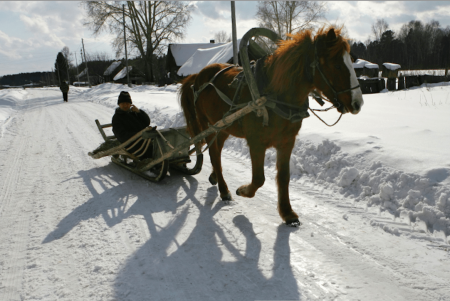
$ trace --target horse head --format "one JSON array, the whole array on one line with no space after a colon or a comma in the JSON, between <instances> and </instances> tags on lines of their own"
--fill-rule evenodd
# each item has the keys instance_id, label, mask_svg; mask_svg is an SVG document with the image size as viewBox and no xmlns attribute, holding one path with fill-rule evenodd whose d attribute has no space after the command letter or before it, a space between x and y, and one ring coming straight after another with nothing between
<instances>
[{"instance_id":1,"label":"horse head","mask_svg":"<svg viewBox=\"0 0 450 301\"><path fill-rule=\"evenodd\" d=\"M352 64L352 60L350 54L350 47L346 39L340 35L340 29L336 29L331 27L326 30L324 28L320 29L315 37L313 45L314 49L314 56L313 63L311 63L313 83L316 89L322 92L329 101L332 102L339 112L357 114L359 113L364 102L357 78Z\"/></svg>"}]
</instances>

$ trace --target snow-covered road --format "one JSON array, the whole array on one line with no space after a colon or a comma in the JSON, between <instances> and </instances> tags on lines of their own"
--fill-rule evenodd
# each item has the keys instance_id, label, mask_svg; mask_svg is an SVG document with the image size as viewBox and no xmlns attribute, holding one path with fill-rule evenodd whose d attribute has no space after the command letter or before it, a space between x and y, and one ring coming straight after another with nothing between
<instances>
[{"instance_id":1,"label":"snow-covered road","mask_svg":"<svg viewBox=\"0 0 450 301\"><path fill-rule=\"evenodd\" d=\"M104 98L111 98L111 106L98 103L99 95L88 99L86 89L71 89L68 103L63 103L60 91L53 88L16 90L14 112L1 129L0 150L0 300L409 300L450 300L450 248L445 237L432 236L424 223L411 223L410 217L402 214L396 217L380 206L368 206L368 202L341 191L342 187L321 182L307 176L299 177L293 176L290 189L293 208L299 213L303 225L297 229L282 225L276 209L276 190L273 165L266 164L266 182L253 199L236 198L230 205L220 202L217 187L210 185L208 178L211 168L207 154L201 174L189 176L173 171L160 184L151 183L111 163L109 158L94 160L86 154L102 142L94 120L108 123L112 116L114 99L103 90ZM224 174L231 191L250 180L250 160L235 151L235 141L223 155ZM148 111L154 123L165 124L164 108L149 106ZM154 93L151 98L156 102L159 94ZM110 93L118 96L116 89Z\"/></svg>"}]
</instances>

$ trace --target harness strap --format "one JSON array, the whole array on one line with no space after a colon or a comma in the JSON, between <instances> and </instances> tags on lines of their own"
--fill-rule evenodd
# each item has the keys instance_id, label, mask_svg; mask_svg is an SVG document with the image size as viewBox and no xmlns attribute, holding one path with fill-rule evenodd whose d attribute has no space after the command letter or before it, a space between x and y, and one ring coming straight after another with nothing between
<instances>
[{"instance_id":1,"label":"harness strap","mask_svg":"<svg viewBox=\"0 0 450 301\"><path fill-rule=\"evenodd\" d=\"M191 85L191 89L193 90L194 96L194 106L196 102L200 93L209 85L212 85L215 89L219 96L223 99L228 103L231 103L231 100L213 84L213 82L217 77L218 75L227 70L234 67L234 65L231 65L221 70L214 75L209 82L205 83L199 87L198 91L195 91L195 89L194 85Z\"/></svg>"}]
</instances>

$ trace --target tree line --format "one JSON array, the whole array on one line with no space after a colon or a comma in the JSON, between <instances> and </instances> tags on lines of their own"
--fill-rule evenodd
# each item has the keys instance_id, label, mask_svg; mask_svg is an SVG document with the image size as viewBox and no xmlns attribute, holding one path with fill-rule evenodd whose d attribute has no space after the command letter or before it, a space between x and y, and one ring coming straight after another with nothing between
<instances>
[{"instance_id":1,"label":"tree line","mask_svg":"<svg viewBox=\"0 0 450 301\"><path fill-rule=\"evenodd\" d=\"M0 86L21 86L29 84L35 84L50 83L53 81L54 73L52 72L32 72L30 73L23 73L8 75L6 75L0 78Z\"/></svg>"},{"instance_id":2,"label":"tree line","mask_svg":"<svg viewBox=\"0 0 450 301\"><path fill-rule=\"evenodd\" d=\"M90 1L82 3L87 13L84 25L96 35L106 31L114 35L115 39L111 43L116 53L116 57L123 56L126 44L130 56L129 65L148 82L157 82L166 77L165 62L168 45L183 38L194 7L192 3L173 1L142 1L138 2ZM398 33L394 32L382 18L372 25L373 40L363 42L350 40L352 53L358 57L380 65L385 62L398 63L405 69L423 69L446 68L450 63L450 28L442 28L437 20L426 23L415 20L403 25ZM305 29L313 30L326 24L324 20L327 9L327 2L309 1L258 1L256 17L260 27L268 28L276 32L284 39L289 38L288 34ZM88 67L89 75L101 79L105 70L114 60L104 54L82 54L81 59L85 55L86 61L73 62L72 54L65 46L58 54L54 66L54 74L52 78L47 76L46 80L58 85L65 80L78 81L77 75ZM222 30L214 35L216 42L231 42L231 36ZM342 33L348 32L343 25Z\"/></svg>"},{"instance_id":3,"label":"tree line","mask_svg":"<svg viewBox=\"0 0 450 301\"><path fill-rule=\"evenodd\" d=\"M382 19L378 19L372 27L372 32L374 36L374 40L368 40L364 43L359 41L350 43L352 52L355 56L380 65L386 62L400 64L403 69L407 70L430 69L441 69L448 68L450 64L450 27L442 28L438 21L431 21L428 23L424 23L418 20L411 21L403 25L397 33L389 29L389 25Z\"/></svg>"}]
</instances>

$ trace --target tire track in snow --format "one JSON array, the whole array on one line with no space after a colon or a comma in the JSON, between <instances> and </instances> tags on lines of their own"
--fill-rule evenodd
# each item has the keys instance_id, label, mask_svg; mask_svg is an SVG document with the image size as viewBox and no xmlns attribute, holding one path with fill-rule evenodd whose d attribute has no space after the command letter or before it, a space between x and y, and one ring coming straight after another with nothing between
<instances>
[{"instance_id":1,"label":"tire track in snow","mask_svg":"<svg viewBox=\"0 0 450 301\"><path fill-rule=\"evenodd\" d=\"M22 289L23 285L23 274L26 261L25 251L28 240L27 236L29 229L29 218L30 210L29 194L30 186L23 187L18 185L28 176L23 175L27 169L25 166L28 162L26 154L28 149L29 141L28 132L25 126L27 123L24 117L27 110L26 106L25 112L20 114L20 118L15 119L16 123L19 127L18 131L22 135L16 135L12 137L14 146L9 150L17 150L7 173L3 178L5 182L2 190L2 194L0 199L2 206L0 212L0 229L9 229L2 234L8 237L1 237L2 242L8 242L10 247L5 255L1 265L2 269L0 287L0 300L19 300L23 299ZM19 123L19 119L26 122Z\"/></svg>"},{"instance_id":2,"label":"tire track in snow","mask_svg":"<svg viewBox=\"0 0 450 301\"><path fill-rule=\"evenodd\" d=\"M112 200L121 198L120 190L114 189L119 183L110 182L102 173L102 169L91 167L96 166L104 166L105 159L94 160L86 154L99 145L86 137L96 136L101 139L93 119L103 119L96 116L90 120L87 114L93 115L101 106L89 103L80 104L75 102L67 105L71 112L69 115L67 111L57 115L66 115L67 117L62 123L61 132L65 133L63 141L58 148L59 153L64 157L67 153L67 167L75 178L83 178L81 183L77 185L81 195L93 196L90 200L82 200L78 202L74 212L83 207L86 203L95 200L88 205L95 208L95 204L103 199L108 198ZM96 249L101 248L102 252L108 254L109 261L119 262L129 254L134 252L136 248L130 240L128 222L122 222L120 226L115 226L117 215L117 211L122 209L114 206L107 212L100 212L94 219L84 220L78 226L77 231L83 230L91 239L97 241L96 245L87 244L81 245L82 251L72 260L76 265L78 275L86 275L87 282L82 285L86 296L90 297L96 295L110 298L111 290L108 285L92 286L95 281L92 277L96 278L101 277L110 278L114 276L115 271L120 265L113 267L100 255ZM107 235L105 239L105 223L103 219L112 220L111 231L106 231ZM130 172L117 168L118 172L128 176ZM88 183L95 182L101 186L93 186ZM102 110L99 115L105 115ZM89 128L89 133L83 132ZM59 120L55 116L55 123ZM112 189L114 193L108 193Z\"/></svg>"},{"instance_id":3,"label":"tire track in snow","mask_svg":"<svg viewBox=\"0 0 450 301\"><path fill-rule=\"evenodd\" d=\"M11 195L13 194L18 182L19 177L21 173L21 169L23 164L23 156L24 150L27 148L28 140L29 139L23 138L21 140L19 136L15 136L14 144L19 144L9 148L11 150L16 150L12 161L4 160L4 162L12 162L12 163L7 172L1 176L5 181L2 188L0 198L0 217L2 217L4 211L11 201ZM18 119L20 117L15 117L16 124L19 124ZM24 113L21 113L21 117L22 121ZM2 167L3 171L6 169Z\"/></svg>"}]
</instances>

